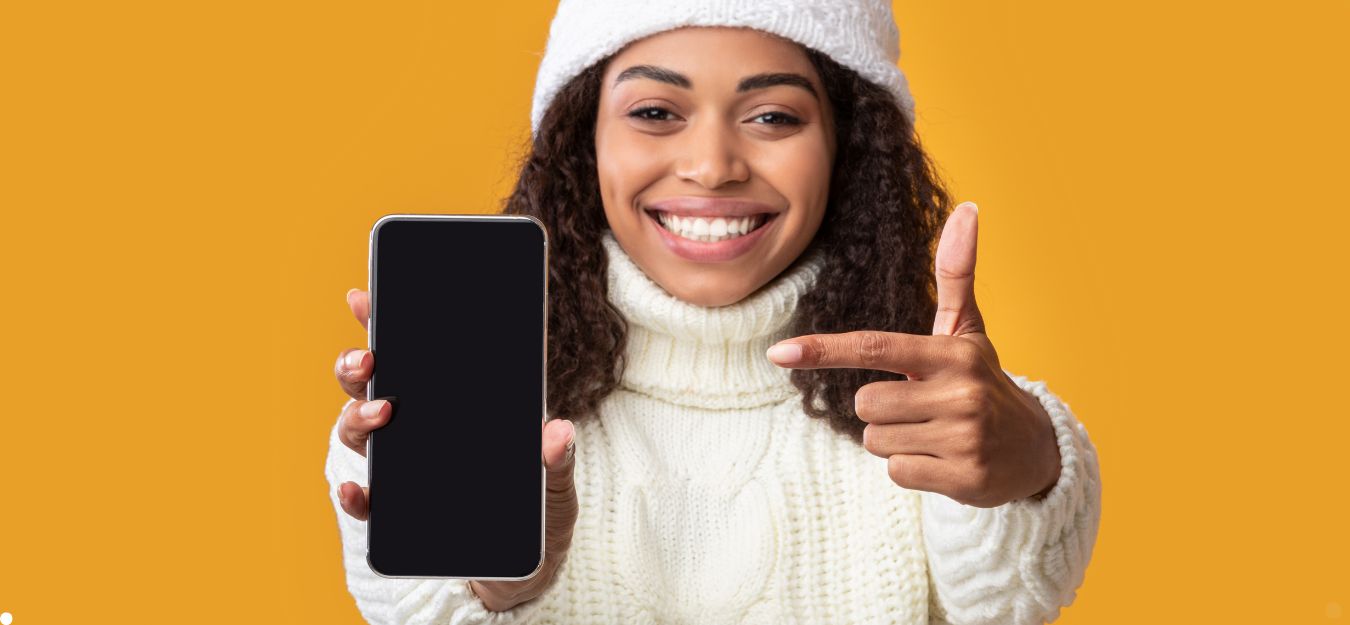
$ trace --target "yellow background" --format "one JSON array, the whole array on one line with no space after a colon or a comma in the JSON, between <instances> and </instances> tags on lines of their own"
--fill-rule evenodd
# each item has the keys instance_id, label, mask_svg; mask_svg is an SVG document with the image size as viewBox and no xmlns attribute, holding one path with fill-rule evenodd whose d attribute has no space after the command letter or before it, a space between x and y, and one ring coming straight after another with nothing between
<instances>
[{"instance_id":1,"label":"yellow background","mask_svg":"<svg viewBox=\"0 0 1350 625\"><path fill-rule=\"evenodd\" d=\"M367 229L390 212L489 212L508 191L527 135L530 97L554 2L152 2L8 3L0 14L0 260L5 268L0 323L8 335L0 378L10 391L0 414L0 610L13 613L16 623L168 622L360 623L343 577L336 524L322 471L328 432L344 399L331 370L340 349L365 343L342 294L366 282ZM1086 424L1101 453L1105 516L1086 583L1059 623L1324 623L1350 620L1346 365L1346 147L1350 142L1350 4L1343 0L1272 3L905 2L896 7L906 70L919 106L920 132L960 199L982 206L977 294L1005 367L1048 382Z\"/></svg>"}]
</instances>

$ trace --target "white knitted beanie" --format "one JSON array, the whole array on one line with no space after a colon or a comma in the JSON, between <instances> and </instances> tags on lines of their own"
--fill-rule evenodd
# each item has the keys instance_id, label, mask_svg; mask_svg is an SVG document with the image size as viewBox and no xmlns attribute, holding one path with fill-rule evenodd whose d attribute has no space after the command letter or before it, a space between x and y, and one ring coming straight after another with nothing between
<instances>
[{"instance_id":1,"label":"white knitted beanie","mask_svg":"<svg viewBox=\"0 0 1350 625\"><path fill-rule=\"evenodd\" d=\"M891 92L910 121L914 121L913 102L905 75L898 67L899 35L889 0L660 0L560 0L537 76L531 115L532 134L537 133L542 117L556 94L568 81L599 60L646 36L684 26L733 26L748 27L776 34L821 52Z\"/></svg>"}]
</instances>

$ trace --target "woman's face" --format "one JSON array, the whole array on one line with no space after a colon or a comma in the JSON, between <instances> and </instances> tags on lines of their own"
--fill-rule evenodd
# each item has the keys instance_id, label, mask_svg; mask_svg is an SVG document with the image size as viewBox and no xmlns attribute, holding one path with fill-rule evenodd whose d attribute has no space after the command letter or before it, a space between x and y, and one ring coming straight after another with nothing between
<instances>
[{"instance_id":1,"label":"woman's face","mask_svg":"<svg viewBox=\"0 0 1350 625\"><path fill-rule=\"evenodd\" d=\"M705 307L732 304L753 293L792 263L810 243L824 217L835 150L833 119L824 87L803 49L794 42L752 29L688 27L659 33L630 44L612 59L604 75L595 136L599 186L608 223L620 245L647 275L673 296Z\"/></svg>"}]
</instances>

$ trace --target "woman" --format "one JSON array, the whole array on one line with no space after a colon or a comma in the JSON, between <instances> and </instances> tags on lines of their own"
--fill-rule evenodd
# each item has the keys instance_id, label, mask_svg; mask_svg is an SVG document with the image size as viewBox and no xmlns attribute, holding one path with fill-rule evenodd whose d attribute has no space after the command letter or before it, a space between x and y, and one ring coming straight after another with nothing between
<instances>
[{"instance_id":1,"label":"woman","mask_svg":"<svg viewBox=\"0 0 1350 625\"><path fill-rule=\"evenodd\" d=\"M327 473L339 515L349 586L363 615L372 623L1041 623L1072 601L1090 557L1099 518L1100 490L1095 452L1084 428L1044 384L1003 371L973 298L976 208L965 203L954 210L913 133L912 105L897 67L898 35L887 3L673 3L656 10L631 0L565 1L558 8L536 90L532 148L504 212L537 216L551 232L548 422L542 433L549 494L546 560L539 576L519 582L379 578L365 563L365 439L391 415L387 402L361 400L375 357L363 349L339 356L336 376L351 396L331 434ZM353 290L348 304L364 325L367 294Z\"/></svg>"}]
</instances>

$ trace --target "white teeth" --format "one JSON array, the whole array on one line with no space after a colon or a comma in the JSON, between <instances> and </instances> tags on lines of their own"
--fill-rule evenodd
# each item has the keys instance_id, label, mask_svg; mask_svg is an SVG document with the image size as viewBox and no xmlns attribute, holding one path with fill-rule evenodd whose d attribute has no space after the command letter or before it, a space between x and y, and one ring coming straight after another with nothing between
<instances>
[{"instance_id":1,"label":"white teeth","mask_svg":"<svg viewBox=\"0 0 1350 625\"><path fill-rule=\"evenodd\" d=\"M706 242L714 242L742 236L753 230L765 221L765 216L759 215L728 219L719 217L714 219L681 217L663 212L657 211L659 221L669 231L684 238Z\"/></svg>"},{"instance_id":2,"label":"white teeth","mask_svg":"<svg viewBox=\"0 0 1350 625\"><path fill-rule=\"evenodd\" d=\"M694 235L701 237L705 235L709 234L708 222L702 218L696 218L694 221L692 230Z\"/></svg>"},{"instance_id":3,"label":"white teeth","mask_svg":"<svg viewBox=\"0 0 1350 625\"><path fill-rule=\"evenodd\" d=\"M714 236L717 237L725 236L728 232L728 224L726 220L721 218L718 218L713 221L709 229L709 233Z\"/></svg>"}]
</instances>

